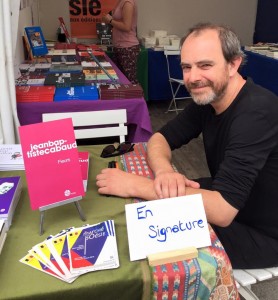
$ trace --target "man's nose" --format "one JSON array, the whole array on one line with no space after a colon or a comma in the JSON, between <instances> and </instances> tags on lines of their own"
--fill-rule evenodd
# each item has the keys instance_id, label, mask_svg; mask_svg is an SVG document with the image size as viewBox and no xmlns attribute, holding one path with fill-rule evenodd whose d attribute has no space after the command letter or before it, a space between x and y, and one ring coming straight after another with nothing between
<instances>
[{"instance_id":1,"label":"man's nose","mask_svg":"<svg viewBox=\"0 0 278 300\"><path fill-rule=\"evenodd\" d=\"M193 67L189 70L191 71L187 74L187 81L191 82L195 82L200 80L201 78L201 74L199 69L195 67Z\"/></svg>"}]
</instances>

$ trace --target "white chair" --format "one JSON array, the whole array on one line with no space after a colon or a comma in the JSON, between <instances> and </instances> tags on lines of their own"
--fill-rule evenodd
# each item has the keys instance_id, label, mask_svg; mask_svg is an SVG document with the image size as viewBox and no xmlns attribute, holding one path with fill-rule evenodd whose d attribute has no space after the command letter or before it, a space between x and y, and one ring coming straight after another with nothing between
<instances>
[{"instance_id":1,"label":"white chair","mask_svg":"<svg viewBox=\"0 0 278 300\"><path fill-rule=\"evenodd\" d=\"M192 98L188 96L178 97L177 96L181 86L182 87L185 88L184 84L183 79L178 78L174 78L171 74L171 59L168 57L172 55L178 56L176 55L180 55L180 51L178 50L164 50L164 54L166 58L167 66L168 77L170 85L172 95L172 99L168 108L166 112L175 111L178 115L178 111L183 110L183 109L178 108L177 105L176 101L179 100L189 99ZM174 106L174 108L171 107Z\"/></svg>"},{"instance_id":2,"label":"white chair","mask_svg":"<svg viewBox=\"0 0 278 300\"><path fill-rule=\"evenodd\" d=\"M244 299L249 300L259 300L259 299L254 293L251 289L251 285L256 283L259 282L267 280L272 279L278 276L278 267L271 267L273 268L257 269L233 269L234 277L236 281L237 287L240 294Z\"/></svg>"},{"instance_id":3,"label":"white chair","mask_svg":"<svg viewBox=\"0 0 278 300\"><path fill-rule=\"evenodd\" d=\"M125 124L127 121L127 116L126 109L118 109L114 110L93 111L83 112L75 112L53 113L46 113L42 115L43 122L61 119L66 118L72 118L74 129L75 136L76 140L81 139L95 138L114 137L119 137L119 142L121 143L125 141L125 137L127 134L127 127ZM91 126L95 126L94 128Z\"/></svg>"}]
</instances>

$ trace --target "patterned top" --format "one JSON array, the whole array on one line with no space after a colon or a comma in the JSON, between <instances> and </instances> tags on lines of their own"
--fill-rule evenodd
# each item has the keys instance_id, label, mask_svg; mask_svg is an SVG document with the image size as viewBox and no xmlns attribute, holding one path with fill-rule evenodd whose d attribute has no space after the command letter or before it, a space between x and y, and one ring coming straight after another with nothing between
<instances>
[{"instance_id":1,"label":"patterned top","mask_svg":"<svg viewBox=\"0 0 278 300\"><path fill-rule=\"evenodd\" d=\"M152 295L152 300L181 300L179 299L188 300L194 299L199 300L228 300L240 300L236 286L230 261L221 243L210 225L209 227L211 242L211 246L198 249L198 257L193 259L164 264L150 268L153 280ZM125 171L150 178L154 178L153 172L149 167L146 160L146 143L136 144L133 152L130 152L122 156L122 161ZM143 201L140 199L134 199L134 202Z\"/></svg>"}]
</instances>

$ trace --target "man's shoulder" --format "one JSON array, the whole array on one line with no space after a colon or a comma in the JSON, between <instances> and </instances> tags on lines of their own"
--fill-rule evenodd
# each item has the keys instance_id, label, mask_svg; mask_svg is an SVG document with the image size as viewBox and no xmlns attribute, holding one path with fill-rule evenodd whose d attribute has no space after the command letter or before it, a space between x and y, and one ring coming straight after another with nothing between
<instances>
[{"instance_id":1,"label":"man's shoulder","mask_svg":"<svg viewBox=\"0 0 278 300\"><path fill-rule=\"evenodd\" d=\"M258 84L254 83L252 79L250 78L248 78L246 82L245 89L248 93L254 96L255 98L266 97L267 99L276 100L278 104L278 96L268 89Z\"/></svg>"}]
</instances>

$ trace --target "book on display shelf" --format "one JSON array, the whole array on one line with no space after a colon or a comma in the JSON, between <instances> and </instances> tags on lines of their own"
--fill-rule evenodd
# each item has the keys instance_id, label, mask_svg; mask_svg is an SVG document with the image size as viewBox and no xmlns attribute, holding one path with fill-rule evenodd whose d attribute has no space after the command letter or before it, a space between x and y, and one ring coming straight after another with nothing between
<instances>
[{"instance_id":1,"label":"book on display shelf","mask_svg":"<svg viewBox=\"0 0 278 300\"><path fill-rule=\"evenodd\" d=\"M80 74L83 70L81 65L69 64L54 64L50 67L49 72L50 73L78 73Z\"/></svg>"},{"instance_id":2,"label":"book on display shelf","mask_svg":"<svg viewBox=\"0 0 278 300\"><path fill-rule=\"evenodd\" d=\"M77 59L76 55L54 55L56 56L51 56L51 61L52 65L55 64L59 64L57 65L63 64L74 65L78 65L79 63Z\"/></svg>"},{"instance_id":3,"label":"book on display shelf","mask_svg":"<svg viewBox=\"0 0 278 300\"><path fill-rule=\"evenodd\" d=\"M48 54L54 56L58 55L59 56L76 56L76 50L74 49L53 49L51 50L50 50Z\"/></svg>"},{"instance_id":4,"label":"book on display shelf","mask_svg":"<svg viewBox=\"0 0 278 300\"><path fill-rule=\"evenodd\" d=\"M97 76L96 75L96 68L94 67L84 67L83 70L83 72L85 76L85 81L91 80L89 81L96 80Z\"/></svg>"},{"instance_id":5,"label":"book on display shelf","mask_svg":"<svg viewBox=\"0 0 278 300\"><path fill-rule=\"evenodd\" d=\"M68 87L62 88L64 87L58 88L56 89L54 97L54 102L70 100L98 100L99 98L98 91L97 87L93 85L94 86L78 86Z\"/></svg>"},{"instance_id":6,"label":"book on display shelf","mask_svg":"<svg viewBox=\"0 0 278 300\"><path fill-rule=\"evenodd\" d=\"M25 85L27 86L16 86L16 100L18 103L25 102L52 102L53 100L56 87L54 86L31 86Z\"/></svg>"},{"instance_id":7,"label":"book on display shelf","mask_svg":"<svg viewBox=\"0 0 278 300\"><path fill-rule=\"evenodd\" d=\"M29 78L27 82L27 85L34 86L42 86L44 85L45 77L41 78Z\"/></svg>"},{"instance_id":8,"label":"book on display shelf","mask_svg":"<svg viewBox=\"0 0 278 300\"><path fill-rule=\"evenodd\" d=\"M57 87L65 87L80 86L84 86L85 84L85 76L82 72L80 73L72 73L69 72L65 73L50 73L46 76L44 85L54 85Z\"/></svg>"},{"instance_id":9,"label":"book on display shelf","mask_svg":"<svg viewBox=\"0 0 278 300\"><path fill-rule=\"evenodd\" d=\"M34 57L39 56L45 56L48 52L48 51L41 27L39 26L34 26L30 27L25 27L25 33L27 37L30 48Z\"/></svg>"},{"instance_id":10,"label":"book on display shelf","mask_svg":"<svg viewBox=\"0 0 278 300\"><path fill-rule=\"evenodd\" d=\"M19 65L19 70L22 76L23 75L25 74L29 75L33 73L36 74L46 74L49 70L51 66L51 64L49 63L41 63L35 64L23 63Z\"/></svg>"},{"instance_id":11,"label":"book on display shelf","mask_svg":"<svg viewBox=\"0 0 278 300\"><path fill-rule=\"evenodd\" d=\"M64 119L39 123L22 126L19 127L19 131L24 161L26 177L31 207L34 210L46 207L53 207L75 201L80 200L84 194L84 188L77 147L72 120L71 118Z\"/></svg>"},{"instance_id":12,"label":"book on display shelf","mask_svg":"<svg viewBox=\"0 0 278 300\"><path fill-rule=\"evenodd\" d=\"M143 91L142 87L138 84L120 84L116 83L118 84L112 84L100 85L99 89L100 97L101 100L122 99L138 98L143 97Z\"/></svg>"},{"instance_id":13,"label":"book on display shelf","mask_svg":"<svg viewBox=\"0 0 278 300\"><path fill-rule=\"evenodd\" d=\"M22 188L22 184L20 176L15 176L13 177L4 177L0 178L0 220L4 220L5 224L6 230L9 230L10 226L11 226L14 214L14 212L18 203L21 194Z\"/></svg>"}]
</instances>

